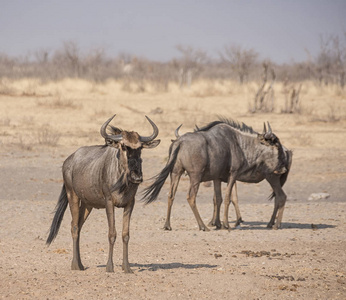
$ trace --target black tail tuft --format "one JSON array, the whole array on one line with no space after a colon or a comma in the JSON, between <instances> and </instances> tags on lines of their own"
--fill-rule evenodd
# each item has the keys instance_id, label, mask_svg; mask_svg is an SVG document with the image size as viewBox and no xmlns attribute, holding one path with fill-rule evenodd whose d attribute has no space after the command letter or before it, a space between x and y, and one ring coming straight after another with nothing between
<instances>
[{"instance_id":1,"label":"black tail tuft","mask_svg":"<svg viewBox=\"0 0 346 300\"><path fill-rule=\"evenodd\" d=\"M180 147L180 145L178 145L171 156L170 157L168 162L164 169L157 175L152 179L155 179L154 183L144 190L142 200L147 204L148 204L156 200L159 194L164 183L171 171L172 171L175 164Z\"/></svg>"},{"instance_id":2,"label":"black tail tuft","mask_svg":"<svg viewBox=\"0 0 346 300\"><path fill-rule=\"evenodd\" d=\"M65 185L63 185L59 199L55 209L55 214L50 228L50 232L46 242L46 244L50 245L57 235L64 215L65 211L67 207L68 201Z\"/></svg>"},{"instance_id":3,"label":"black tail tuft","mask_svg":"<svg viewBox=\"0 0 346 300\"><path fill-rule=\"evenodd\" d=\"M287 168L287 172L281 175L280 177L280 181L281 187L283 187L286 181L291 167L292 161L292 151L288 150L284 152L286 152L287 159L287 163L285 167ZM273 192L268 198L268 200L272 200L275 196L275 192Z\"/></svg>"}]
</instances>

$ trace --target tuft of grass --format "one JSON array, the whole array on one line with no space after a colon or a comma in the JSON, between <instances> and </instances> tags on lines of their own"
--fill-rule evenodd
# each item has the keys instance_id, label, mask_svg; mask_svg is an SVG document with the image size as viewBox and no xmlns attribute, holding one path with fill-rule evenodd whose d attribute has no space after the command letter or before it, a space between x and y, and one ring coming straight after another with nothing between
<instances>
[{"instance_id":1,"label":"tuft of grass","mask_svg":"<svg viewBox=\"0 0 346 300\"><path fill-rule=\"evenodd\" d=\"M61 136L62 135L58 132L54 130L48 125L44 125L38 130L37 135L38 143L42 145L55 146L57 145Z\"/></svg>"},{"instance_id":2,"label":"tuft of grass","mask_svg":"<svg viewBox=\"0 0 346 300\"><path fill-rule=\"evenodd\" d=\"M26 143L21 135L19 137L19 145L20 149L28 151L32 151L33 149L33 148L32 144L28 143Z\"/></svg>"},{"instance_id":3,"label":"tuft of grass","mask_svg":"<svg viewBox=\"0 0 346 300\"><path fill-rule=\"evenodd\" d=\"M331 103L330 102L328 111L326 115L312 115L310 119L311 122L317 122L334 123L338 122L342 119L338 114L341 110L341 108L334 103Z\"/></svg>"},{"instance_id":4,"label":"tuft of grass","mask_svg":"<svg viewBox=\"0 0 346 300\"><path fill-rule=\"evenodd\" d=\"M55 109L63 109L67 108L74 109L80 109L81 107L82 106L77 104L71 99L64 99L59 95L57 95L55 99L51 101L37 101L37 105L39 106L43 106Z\"/></svg>"},{"instance_id":5,"label":"tuft of grass","mask_svg":"<svg viewBox=\"0 0 346 300\"><path fill-rule=\"evenodd\" d=\"M15 89L12 86L11 88L8 81L4 79L0 79L0 95L14 96L16 93Z\"/></svg>"}]
</instances>

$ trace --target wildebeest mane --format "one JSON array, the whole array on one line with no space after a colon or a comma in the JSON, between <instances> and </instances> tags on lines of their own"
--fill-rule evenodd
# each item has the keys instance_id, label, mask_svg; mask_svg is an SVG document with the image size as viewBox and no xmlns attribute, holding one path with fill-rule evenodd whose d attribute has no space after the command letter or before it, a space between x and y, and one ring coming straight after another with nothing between
<instances>
[{"instance_id":1,"label":"wildebeest mane","mask_svg":"<svg viewBox=\"0 0 346 300\"><path fill-rule=\"evenodd\" d=\"M112 186L111 191L112 192L118 191L116 192L120 193L123 193L126 189L128 186L128 182L127 177L124 172L121 175L115 184Z\"/></svg>"},{"instance_id":2,"label":"wildebeest mane","mask_svg":"<svg viewBox=\"0 0 346 300\"><path fill-rule=\"evenodd\" d=\"M254 131L253 128L241 122L237 122L237 121L220 116L218 116L219 120L218 121L214 121L202 127L195 131L207 131L213 127L219 124L226 124L234 128L246 133L256 134L258 133Z\"/></svg>"}]
</instances>

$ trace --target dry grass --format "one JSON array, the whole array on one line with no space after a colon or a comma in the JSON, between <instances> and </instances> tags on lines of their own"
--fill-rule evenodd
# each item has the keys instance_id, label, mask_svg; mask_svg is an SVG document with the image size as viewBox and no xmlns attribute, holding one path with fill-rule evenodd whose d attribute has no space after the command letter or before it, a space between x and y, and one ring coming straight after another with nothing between
<instances>
[{"instance_id":1,"label":"dry grass","mask_svg":"<svg viewBox=\"0 0 346 300\"><path fill-rule=\"evenodd\" d=\"M180 89L178 85L173 83L169 84L169 92L158 93L154 87L146 83L145 92L139 93L124 91L122 81L110 80L104 83L98 83L81 80L66 79L58 82L42 82L29 79L25 80L11 81L9 87L16 91L17 96L6 97L0 95L0 103L2 107L0 114L0 126L7 126L6 131L9 135L3 138L3 143L14 143L14 138L19 130L23 136L29 136L41 131L44 124L49 124L49 132L42 132L35 137L39 144L56 145L62 136L51 128L59 128L59 132L65 132L63 139L63 144L70 145L81 145L100 141L98 132L101 123L114 114L118 114L112 124L118 123L121 128L137 131L143 134L150 134L151 129L143 115L148 115L156 122L160 130L160 138L164 139L163 143L169 143L170 139L174 137L174 130L182 123L181 133L194 130L196 124L201 126L216 119L218 115L229 117L246 123L258 131L262 131L263 121L270 121L276 131L284 130L291 126L306 126L310 123L320 123L337 124L343 121L346 114L346 107L345 94L340 92L336 87L321 88L310 82L304 82L301 94L301 109L299 114L281 114L285 104L285 96L281 93L282 83L276 83L274 87L275 91L275 102L274 111L270 113L263 112L252 114L248 112L248 106L253 100L259 83L253 82L242 85L232 81L197 81L193 83L190 89ZM305 136L293 142L308 145L313 143ZM33 95L24 97L22 92L29 90ZM47 97L40 97L36 95L47 95Z\"/></svg>"},{"instance_id":2,"label":"dry grass","mask_svg":"<svg viewBox=\"0 0 346 300\"><path fill-rule=\"evenodd\" d=\"M16 93L15 89L11 86L11 81L10 81L6 79L2 78L1 80L0 78L0 95L4 95L11 96L16 94Z\"/></svg>"},{"instance_id":3,"label":"dry grass","mask_svg":"<svg viewBox=\"0 0 346 300\"><path fill-rule=\"evenodd\" d=\"M5 116L1 118L0 121L0 125L2 126L6 126L6 127L10 126L11 122L11 119L7 116Z\"/></svg>"},{"instance_id":4,"label":"dry grass","mask_svg":"<svg viewBox=\"0 0 346 300\"><path fill-rule=\"evenodd\" d=\"M33 149L33 144L29 142L25 141L22 135L21 135L17 138L19 138L19 142L18 143L20 149L23 150L28 151L32 151Z\"/></svg>"},{"instance_id":5,"label":"dry grass","mask_svg":"<svg viewBox=\"0 0 346 300\"><path fill-rule=\"evenodd\" d=\"M37 132L37 136L38 144L43 145L52 146L56 146L58 143L61 136L61 134L57 131L53 129L48 125L43 125Z\"/></svg>"}]
</instances>

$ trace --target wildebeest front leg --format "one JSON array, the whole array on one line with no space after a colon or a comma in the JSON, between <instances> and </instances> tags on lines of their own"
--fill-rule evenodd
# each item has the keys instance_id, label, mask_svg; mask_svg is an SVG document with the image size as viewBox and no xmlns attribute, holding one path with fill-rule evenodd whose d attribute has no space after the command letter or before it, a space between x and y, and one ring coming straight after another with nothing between
<instances>
[{"instance_id":1,"label":"wildebeest front leg","mask_svg":"<svg viewBox=\"0 0 346 300\"><path fill-rule=\"evenodd\" d=\"M109 252L108 259L106 267L106 271L109 272L114 272L113 255L114 244L116 239L115 216L114 218L114 207L113 203L110 199L106 199L106 211L109 229L108 237L109 239Z\"/></svg>"},{"instance_id":2,"label":"wildebeest front leg","mask_svg":"<svg viewBox=\"0 0 346 300\"><path fill-rule=\"evenodd\" d=\"M199 229L205 231L210 231L210 230L204 223L201 218L196 205L196 198L199 186L199 181L194 182L190 176L190 186L188 196L188 202L194 214L199 226Z\"/></svg>"},{"instance_id":3,"label":"wildebeest front leg","mask_svg":"<svg viewBox=\"0 0 346 300\"><path fill-rule=\"evenodd\" d=\"M221 228L220 215L220 209L222 202L221 184L221 180L216 179L216 180L213 181L214 187L214 196L213 198L214 208L212 220L210 221L208 225L211 226L216 226L217 230Z\"/></svg>"},{"instance_id":4,"label":"wildebeest front leg","mask_svg":"<svg viewBox=\"0 0 346 300\"><path fill-rule=\"evenodd\" d=\"M129 232L131 216L135 201L134 199L124 208L123 217L123 227L122 231L123 249L123 259L122 268L125 272L126 273L133 273L133 271L131 270L128 258L128 245L130 236Z\"/></svg>"},{"instance_id":5,"label":"wildebeest front leg","mask_svg":"<svg viewBox=\"0 0 346 300\"><path fill-rule=\"evenodd\" d=\"M233 185L234 187L235 179L231 176L230 175L229 181L227 185L225 197L224 206L224 218L222 224L222 228L227 229L229 229L229 224L228 220L229 210L230 201Z\"/></svg>"}]
</instances>

